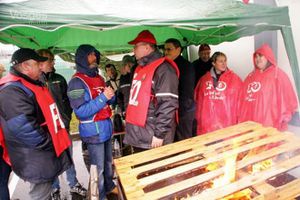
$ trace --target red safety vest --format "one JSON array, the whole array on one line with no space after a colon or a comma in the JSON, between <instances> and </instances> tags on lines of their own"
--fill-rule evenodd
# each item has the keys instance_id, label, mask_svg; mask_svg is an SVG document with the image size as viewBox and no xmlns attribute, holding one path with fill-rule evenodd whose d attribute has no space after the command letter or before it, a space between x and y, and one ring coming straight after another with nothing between
<instances>
[{"instance_id":1,"label":"red safety vest","mask_svg":"<svg viewBox=\"0 0 300 200\"><path fill-rule=\"evenodd\" d=\"M69 147L71 143L67 132L63 123L57 107L51 95L46 87L35 85L31 83L20 77L12 75L13 74L8 74L0 80L0 85L2 85L9 82L13 82L17 81L21 82L24 86L32 91L35 95L35 97L40 107L45 118L45 123L42 124L47 125L49 131L52 139L53 145L58 158L62 152ZM4 150L3 157L6 162L10 164L9 158L5 144L5 140L2 128L0 125L0 144Z\"/></svg>"},{"instance_id":2,"label":"red safety vest","mask_svg":"<svg viewBox=\"0 0 300 200\"><path fill-rule=\"evenodd\" d=\"M97 75L94 77L90 77L82 73L77 72L74 76L82 80L89 90L89 92L91 99L95 99L99 94L103 92L105 87L105 82L103 78L99 75ZM106 119L111 117L112 113L111 109L108 104L105 107L98 112L93 116L92 120L82 121L80 122L82 123L92 121L96 122L97 121Z\"/></svg>"},{"instance_id":3,"label":"red safety vest","mask_svg":"<svg viewBox=\"0 0 300 200\"><path fill-rule=\"evenodd\" d=\"M146 121L148 110L149 104L152 96L151 94L152 80L155 72L158 67L165 61L169 62L176 72L179 78L179 71L175 62L165 57L163 57L145 66L139 66L136 68L130 92L130 96L129 101L126 112L126 122L139 126L144 127Z\"/></svg>"},{"instance_id":4,"label":"red safety vest","mask_svg":"<svg viewBox=\"0 0 300 200\"><path fill-rule=\"evenodd\" d=\"M1 127L0 125L0 146L2 146L3 150L3 156L2 156L4 160L5 160L7 164L11 165L11 164L8 154L5 143L4 139L4 135Z\"/></svg>"}]
</instances>

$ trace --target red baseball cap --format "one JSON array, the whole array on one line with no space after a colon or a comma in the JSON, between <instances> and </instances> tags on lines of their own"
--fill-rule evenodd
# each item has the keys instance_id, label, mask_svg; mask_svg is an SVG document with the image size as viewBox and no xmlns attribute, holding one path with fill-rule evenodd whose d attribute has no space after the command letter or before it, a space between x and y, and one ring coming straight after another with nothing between
<instances>
[{"instance_id":1,"label":"red baseball cap","mask_svg":"<svg viewBox=\"0 0 300 200\"><path fill-rule=\"evenodd\" d=\"M142 42L154 44L156 45L157 43L155 38L153 34L148 30L143 30L143 31L139 33L137 37L133 40L127 43L133 45L134 45L140 42Z\"/></svg>"}]
</instances>

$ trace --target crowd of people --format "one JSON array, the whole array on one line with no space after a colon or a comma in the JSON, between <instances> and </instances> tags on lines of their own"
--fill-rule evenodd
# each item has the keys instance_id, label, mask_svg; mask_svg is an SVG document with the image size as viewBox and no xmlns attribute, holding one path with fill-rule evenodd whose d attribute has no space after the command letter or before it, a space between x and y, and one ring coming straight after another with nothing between
<instances>
[{"instance_id":1,"label":"crowd of people","mask_svg":"<svg viewBox=\"0 0 300 200\"><path fill-rule=\"evenodd\" d=\"M191 63L182 56L183 47L179 40L172 38L166 39L162 53L159 49L155 36L149 30L144 30L128 43L133 46L134 56L127 55L123 57L119 75L116 65L110 64L105 65L106 80L98 74L101 54L94 46L87 44L80 45L77 49L75 55L76 72L68 84L62 75L55 73L54 62L54 54L48 49L35 50L24 48L18 50L12 55L10 71L0 81L0 172L0 199L9 200L8 182L11 171L30 184L29 197L34 200L60 199L60 186L58 177L65 171L71 192L86 198L87 190L77 180L72 154L72 143L69 136L71 116L73 111L79 121L79 131L87 168L93 165L97 166L98 178L99 200L106 199L106 194L117 193L113 178L112 135L114 131L112 120L112 114L120 114L126 122L126 132L123 143L131 147L132 153L136 153L193 137L249 120L261 123L266 126L272 126L282 131L287 130L287 125L298 108L297 98L290 81L286 74L278 67L271 48L265 43L253 53L253 71L243 80L227 66L227 56L222 52L216 52L211 56L211 47L207 44L200 45L197 60ZM0 68L1 76L4 70Z\"/></svg>"}]
</instances>

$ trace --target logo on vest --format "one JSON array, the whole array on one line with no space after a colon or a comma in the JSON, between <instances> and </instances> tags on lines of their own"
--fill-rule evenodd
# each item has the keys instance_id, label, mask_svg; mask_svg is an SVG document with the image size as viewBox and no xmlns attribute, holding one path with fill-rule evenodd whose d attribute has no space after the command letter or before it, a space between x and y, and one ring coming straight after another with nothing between
<instances>
[{"instance_id":1,"label":"logo on vest","mask_svg":"<svg viewBox=\"0 0 300 200\"><path fill-rule=\"evenodd\" d=\"M138 105L138 101L137 100L138 96L141 86L142 82L139 80L133 80L132 82L132 86L130 91L129 104L132 105L136 106Z\"/></svg>"},{"instance_id":2,"label":"logo on vest","mask_svg":"<svg viewBox=\"0 0 300 200\"><path fill-rule=\"evenodd\" d=\"M223 92L227 88L227 84L225 82L221 81L219 81L216 88L214 88L213 83L211 81L207 81L206 84L206 91L204 92L204 96L208 96L210 98L208 99L215 100L222 100L226 97L225 96Z\"/></svg>"},{"instance_id":3,"label":"logo on vest","mask_svg":"<svg viewBox=\"0 0 300 200\"><path fill-rule=\"evenodd\" d=\"M227 88L227 84L225 82L221 81L219 81L216 88L217 91L223 91Z\"/></svg>"},{"instance_id":4,"label":"logo on vest","mask_svg":"<svg viewBox=\"0 0 300 200\"><path fill-rule=\"evenodd\" d=\"M246 101L255 101L255 98L252 96L261 89L261 83L259 82L252 82L248 84L247 91Z\"/></svg>"},{"instance_id":5,"label":"logo on vest","mask_svg":"<svg viewBox=\"0 0 300 200\"><path fill-rule=\"evenodd\" d=\"M94 87L93 89L97 91L98 94L102 94L100 93L104 92L104 87Z\"/></svg>"},{"instance_id":6,"label":"logo on vest","mask_svg":"<svg viewBox=\"0 0 300 200\"><path fill-rule=\"evenodd\" d=\"M62 120L56 104L54 103L49 106L51 112L52 120L53 118L53 123L55 131L55 133L58 133L58 123L57 123L58 121L61 128L65 128L64 124Z\"/></svg>"}]
</instances>

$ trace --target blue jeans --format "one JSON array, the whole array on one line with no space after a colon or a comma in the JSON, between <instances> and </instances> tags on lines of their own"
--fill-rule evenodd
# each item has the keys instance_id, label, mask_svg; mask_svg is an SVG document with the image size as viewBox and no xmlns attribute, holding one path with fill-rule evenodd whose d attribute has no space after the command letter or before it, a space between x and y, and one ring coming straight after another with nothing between
<instances>
[{"instance_id":1,"label":"blue jeans","mask_svg":"<svg viewBox=\"0 0 300 200\"><path fill-rule=\"evenodd\" d=\"M103 200L108 192L110 192L115 186L114 182L112 181L113 177L112 160L112 150L111 139L103 143L96 144L92 144L88 143L87 145L90 157L91 166L92 165L97 165L99 183L98 184L99 192L99 196L100 200Z\"/></svg>"},{"instance_id":2,"label":"blue jeans","mask_svg":"<svg viewBox=\"0 0 300 200\"><path fill-rule=\"evenodd\" d=\"M76 177L76 172L74 164L72 164L70 168L66 170L66 177L70 188L74 186L78 183L78 181ZM60 187L59 178L57 177L54 181L52 185L52 188L55 189L60 189Z\"/></svg>"},{"instance_id":3,"label":"blue jeans","mask_svg":"<svg viewBox=\"0 0 300 200\"><path fill-rule=\"evenodd\" d=\"M78 183L78 181L76 177L76 172L74 164L74 161L70 168L66 170L66 178L68 182L70 188L74 186ZM60 187L59 178L57 177L54 181L52 185L52 188L55 189L60 189ZM73 156L72 145L68 148L70 149L71 156Z\"/></svg>"},{"instance_id":4,"label":"blue jeans","mask_svg":"<svg viewBox=\"0 0 300 200\"><path fill-rule=\"evenodd\" d=\"M10 198L8 186L9 177L11 172L11 167L4 161L2 157L3 155L3 150L1 146L0 147L0 199L3 200L9 200Z\"/></svg>"}]
</instances>

